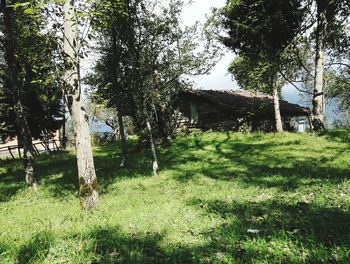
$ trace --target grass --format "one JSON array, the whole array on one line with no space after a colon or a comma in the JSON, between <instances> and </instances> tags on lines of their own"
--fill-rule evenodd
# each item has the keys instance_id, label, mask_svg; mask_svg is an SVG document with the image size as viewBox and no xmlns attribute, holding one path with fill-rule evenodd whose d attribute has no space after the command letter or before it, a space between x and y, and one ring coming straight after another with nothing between
<instances>
[{"instance_id":1,"label":"grass","mask_svg":"<svg viewBox=\"0 0 350 264\"><path fill-rule=\"evenodd\" d=\"M350 180L350 132L337 130L319 137L307 134L279 134L197 133L187 136L180 136L167 147L159 147L161 174L156 177L151 176L150 152L136 150L135 142L130 141L130 165L128 169L119 169L120 146L112 145L95 148L95 160L100 189L100 207L93 213L81 212L77 196L77 174L74 156L70 153L63 153L48 157L42 156L36 162L35 167L40 186L37 192L25 189L22 169L19 161L5 160L0 161L0 263L350 263Z\"/></svg>"}]
</instances>

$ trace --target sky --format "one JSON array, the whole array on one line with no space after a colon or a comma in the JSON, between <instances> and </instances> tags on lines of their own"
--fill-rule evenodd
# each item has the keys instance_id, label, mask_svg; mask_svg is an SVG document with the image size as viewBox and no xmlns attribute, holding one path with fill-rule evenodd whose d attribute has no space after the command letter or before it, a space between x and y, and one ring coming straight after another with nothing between
<instances>
[{"instance_id":1,"label":"sky","mask_svg":"<svg viewBox=\"0 0 350 264\"><path fill-rule=\"evenodd\" d=\"M233 89L237 89L239 88L235 81L233 81L231 75L227 73L227 69L230 63L234 58L234 54L225 48L223 47L226 51L224 56L212 70L209 75L204 75L193 78L194 83L195 83L194 87L200 89L210 89L214 90ZM206 21L206 14L210 14L212 8L214 7L219 8L224 6L227 0L194 0L192 4L185 7L182 14L182 20L185 25L191 25L198 21L202 23Z\"/></svg>"}]
</instances>

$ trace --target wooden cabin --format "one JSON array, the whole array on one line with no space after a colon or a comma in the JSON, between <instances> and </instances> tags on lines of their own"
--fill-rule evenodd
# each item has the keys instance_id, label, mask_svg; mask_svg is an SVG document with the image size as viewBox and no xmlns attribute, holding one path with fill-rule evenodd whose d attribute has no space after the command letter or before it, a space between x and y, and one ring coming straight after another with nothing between
<instances>
[{"instance_id":1,"label":"wooden cabin","mask_svg":"<svg viewBox=\"0 0 350 264\"><path fill-rule=\"evenodd\" d=\"M178 128L198 128L204 130L212 129L217 130L247 131L264 131L266 132L275 131L274 109L272 96L256 92L241 90L229 90L225 91L221 90L189 90L180 92L178 103L179 113ZM280 99L280 109L284 130L289 131L297 131L302 132L308 129L311 114L309 109Z\"/></svg>"}]
</instances>

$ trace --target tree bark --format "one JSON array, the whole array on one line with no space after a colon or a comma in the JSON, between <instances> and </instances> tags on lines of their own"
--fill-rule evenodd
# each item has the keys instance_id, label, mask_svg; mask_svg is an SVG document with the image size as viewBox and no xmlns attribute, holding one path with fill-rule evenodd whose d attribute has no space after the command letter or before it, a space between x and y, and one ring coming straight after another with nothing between
<instances>
[{"instance_id":1,"label":"tree bark","mask_svg":"<svg viewBox=\"0 0 350 264\"><path fill-rule=\"evenodd\" d=\"M281 116L280 111L280 104L279 97L278 88L275 82L274 78L272 78L273 93L274 111L275 120L276 132L283 132L283 128Z\"/></svg>"},{"instance_id":2,"label":"tree bark","mask_svg":"<svg viewBox=\"0 0 350 264\"><path fill-rule=\"evenodd\" d=\"M31 134L26 118L24 117L23 108L20 101L19 101L18 106L16 111L17 113L17 122L20 132L19 131L20 136L17 138L21 138L21 142L23 145L23 162L25 173L25 180L28 187L35 189L37 189L37 184L36 179L34 173L33 159L34 155L35 152L33 147Z\"/></svg>"},{"instance_id":3,"label":"tree bark","mask_svg":"<svg viewBox=\"0 0 350 264\"><path fill-rule=\"evenodd\" d=\"M122 114L118 111L118 120L120 131L120 137L122 148L122 159L120 165L120 167L125 167L127 164L127 156L128 152L127 148L127 144L125 130L123 119L123 118Z\"/></svg>"},{"instance_id":4,"label":"tree bark","mask_svg":"<svg viewBox=\"0 0 350 264\"><path fill-rule=\"evenodd\" d=\"M315 69L314 95L313 96L313 112L312 110L313 118L313 127L316 131L324 128L324 80L323 82L324 74L324 45L325 37L327 29L327 24L326 11L329 4L329 0L317 0L317 19L316 42Z\"/></svg>"},{"instance_id":5,"label":"tree bark","mask_svg":"<svg viewBox=\"0 0 350 264\"><path fill-rule=\"evenodd\" d=\"M26 145L24 145L23 162L24 162L25 174L25 180L28 187L35 189L37 189L37 185L36 180L34 176L33 157L32 153L27 149Z\"/></svg>"},{"instance_id":6,"label":"tree bark","mask_svg":"<svg viewBox=\"0 0 350 264\"><path fill-rule=\"evenodd\" d=\"M127 152L128 154L127 145L123 117L121 110L122 107L120 102L120 98L116 98L116 102L118 114L118 120L121 144L122 146L122 161L121 159L120 167L125 167L127 163ZM118 61L118 54L117 45L116 40L117 42L117 36L116 27L113 22L113 25L111 31L112 38L113 60L114 64L117 65ZM113 75L113 79L112 79L114 90L117 91L118 82L117 77L118 79L118 72L117 67L115 67L115 71Z\"/></svg>"},{"instance_id":7,"label":"tree bark","mask_svg":"<svg viewBox=\"0 0 350 264\"><path fill-rule=\"evenodd\" d=\"M45 150L47 155L51 155L52 152L50 148L50 139L46 130L44 132L43 142L45 147Z\"/></svg>"},{"instance_id":8,"label":"tree bark","mask_svg":"<svg viewBox=\"0 0 350 264\"><path fill-rule=\"evenodd\" d=\"M16 123L18 130L17 138L21 138L24 150L23 159L25 174L25 179L27 186L36 189L37 185L34 175L33 158L35 152L33 147L31 134L24 109L22 100L24 85L25 81L19 79L21 75L21 68L16 56L16 52L15 48L18 47L13 31L14 16L12 7L8 7L7 0L1 0L1 11L3 12L5 48L5 58L8 73L7 76L8 91L13 100Z\"/></svg>"},{"instance_id":9,"label":"tree bark","mask_svg":"<svg viewBox=\"0 0 350 264\"><path fill-rule=\"evenodd\" d=\"M153 175L156 176L158 175L158 163L156 150L154 141L152 133L152 129L150 123L150 122L147 118L146 123L146 125L148 133L149 133L149 137L153 159L152 167L153 171Z\"/></svg>"},{"instance_id":10,"label":"tree bark","mask_svg":"<svg viewBox=\"0 0 350 264\"><path fill-rule=\"evenodd\" d=\"M63 8L64 12L64 57L66 69L65 74L65 93L67 97L68 106L72 117L73 129L77 160L79 183L79 193L81 205L85 209L95 209L98 203L98 194L97 181L92 153L91 138L89 132L89 128L88 124L89 118L82 103L80 82L79 69L78 42L77 35L77 21L75 16L74 1L72 0L66 0Z\"/></svg>"},{"instance_id":11,"label":"tree bark","mask_svg":"<svg viewBox=\"0 0 350 264\"><path fill-rule=\"evenodd\" d=\"M61 147L62 149L66 149L67 145L66 127L66 107L65 96L63 93L63 100L62 98L63 104L63 115L62 130L61 143Z\"/></svg>"}]
</instances>

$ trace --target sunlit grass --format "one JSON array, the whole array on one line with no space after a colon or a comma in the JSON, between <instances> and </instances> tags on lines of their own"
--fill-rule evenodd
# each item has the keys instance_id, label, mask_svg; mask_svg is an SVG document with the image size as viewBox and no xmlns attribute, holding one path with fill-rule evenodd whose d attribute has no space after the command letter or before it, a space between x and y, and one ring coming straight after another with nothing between
<instances>
[{"instance_id":1,"label":"sunlit grass","mask_svg":"<svg viewBox=\"0 0 350 264\"><path fill-rule=\"evenodd\" d=\"M128 169L118 168L120 149L118 145L99 147L95 148L95 161L101 192L99 209L93 214L81 211L77 197L77 181L75 159L70 153L56 155L52 157L40 157L35 166L40 186L38 192L27 190L24 185L23 174L20 161L2 161L0 172L0 263L348 263L350 258L350 183L349 179L350 167L350 134L346 131L335 131L320 137L307 134L279 134L197 133L186 136L180 136L168 147L158 147L161 171L158 177L152 177L150 154L147 150L137 151L134 141L130 141L130 160Z\"/></svg>"}]
</instances>

